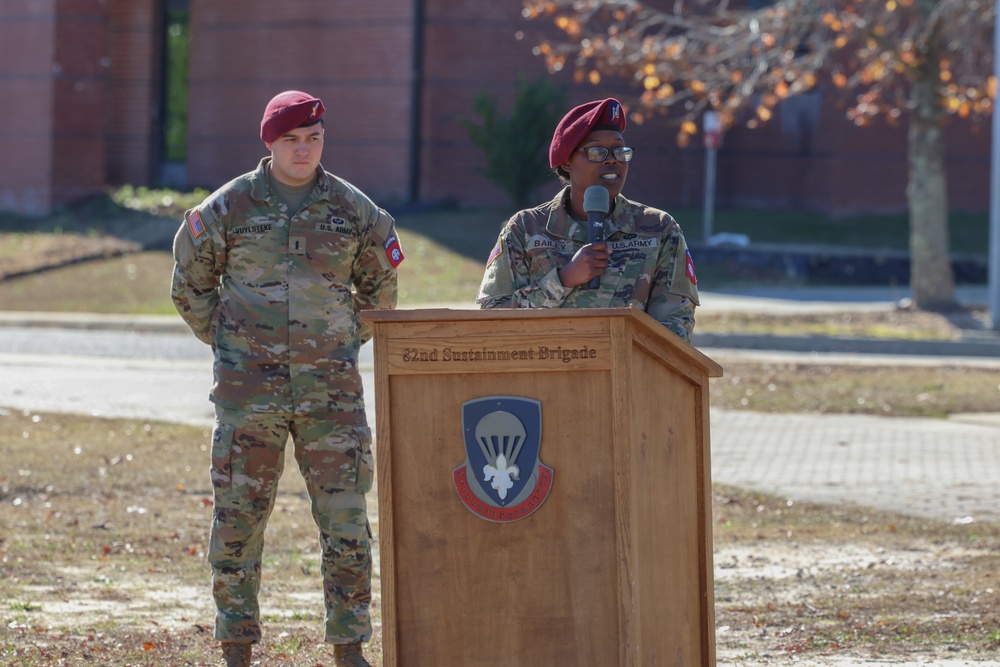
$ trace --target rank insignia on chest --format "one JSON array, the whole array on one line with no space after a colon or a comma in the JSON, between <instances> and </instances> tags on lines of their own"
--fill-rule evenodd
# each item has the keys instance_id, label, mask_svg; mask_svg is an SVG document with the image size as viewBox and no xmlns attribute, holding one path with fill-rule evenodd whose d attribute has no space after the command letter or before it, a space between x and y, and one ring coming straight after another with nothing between
<instances>
[{"instance_id":1,"label":"rank insignia on chest","mask_svg":"<svg viewBox=\"0 0 1000 667\"><path fill-rule=\"evenodd\" d=\"M397 267L403 261L404 257L398 238L395 234L391 234L384 244L384 248L388 258L393 267Z\"/></svg>"},{"instance_id":2,"label":"rank insignia on chest","mask_svg":"<svg viewBox=\"0 0 1000 667\"><path fill-rule=\"evenodd\" d=\"M492 396L470 400L462 405L462 418L466 458L464 463L453 470L453 481L462 503L473 513L486 520L504 523L524 518L537 510L548 496L554 477L553 470L539 460L541 440L541 403L535 399L507 396Z\"/></svg>"}]
</instances>

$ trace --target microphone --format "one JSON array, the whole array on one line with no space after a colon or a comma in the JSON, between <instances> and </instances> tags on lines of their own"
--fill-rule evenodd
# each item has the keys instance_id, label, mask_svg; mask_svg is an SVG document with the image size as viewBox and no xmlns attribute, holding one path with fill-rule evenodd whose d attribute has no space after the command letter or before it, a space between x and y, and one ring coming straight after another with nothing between
<instances>
[{"instance_id":1,"label":"microphone","mask_svg":"<svg viewBox=\"0 0 1000 667\"><path fill-rule=\"evenodd\" d=\"M610 208L610 198L607 188L600 186L590 186L585 190L583 208L587 214L588 230L588 243L604 241L604 220ZM595 276L588 284L588 289L598 289L600 282L600 276Z\"/></svg>"}]
</instances>

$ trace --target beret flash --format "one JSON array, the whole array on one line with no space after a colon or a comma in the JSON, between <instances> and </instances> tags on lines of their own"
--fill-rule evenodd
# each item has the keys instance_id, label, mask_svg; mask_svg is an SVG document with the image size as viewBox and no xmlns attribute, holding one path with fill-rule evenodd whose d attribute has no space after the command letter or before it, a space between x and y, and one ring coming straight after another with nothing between
<instances>
[{"instance_id":1,"label":"beret flash","mask_svg":"<svg viewBox=\"0 0 1000 667\"><path fill-rule=\"evenodd\" d=\"M553 169L566 162L574 151L590 132L600 129L609 129L624 132L626 124L625 114L620 102L612 97L607 99L589 102L574 108L567 113L556 127L549 151L550 165Z\"/></svg>"},{"instance_id":2,"label":"beret flash","mask_svg":"<svg viewBox=\"0 0 1000 667\"><path fill-rule=\"evenodd\" d=\"M320 99L300 91L291 90L280 93L272 98L265 109L261 122L260 138L266 143L271 143L291 130L304 125L308 125L318 122L323 116L325 112L325 107Z\"/></svg>"}]
</instances>

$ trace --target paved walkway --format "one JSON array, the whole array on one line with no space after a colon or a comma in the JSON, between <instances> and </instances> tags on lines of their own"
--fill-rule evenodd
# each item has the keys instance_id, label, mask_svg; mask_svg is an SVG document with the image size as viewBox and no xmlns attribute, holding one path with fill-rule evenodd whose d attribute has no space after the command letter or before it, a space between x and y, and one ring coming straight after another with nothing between
<instances>
[{"instance_id":1,"label":"paved walkway","mask_svg":"<svg viewBox=\"0 0 1000 667\"><path fill-rule=\"evenodd\" d=\"M853 503L907 514L959 522L1000 521L1000 407L1000 392L997 394L997 414L959 415L947 420L853 415L782 415L714 410L712 416L713 481L774 493L802 501ZM719 311L764 310L777 313L891 309L910 295L908 288L754 288L705 294L702 305ZM962 357L962 345L940 347L959 356L871 354L886 347L879 345L848 354L805 354L805 358L846 363L919 364L944 363L997 368L997 383L1000 390L1000 358L981 357L981 341L969 341L970 356ZM727 356L790 359L804 357L790 347L767 351L704 349L707 354L720 361ZM975 306L987 305L989 295L986 286L960 286L956 293L963 304Z\"/></svg>"},{"instance_id":2,"label":"paved walkway","mask_svg":"<svg viewBox=\"0 0 1000 667\"><path fill-rule=\"evenodd\" d=\"M846 502L913 515L959 522L1000 520L1000 424L917 418L846 415L776 415L750 412L713 410L711 425L713 481L777 494L801 501Z\"/></svg>"}]
</instances>

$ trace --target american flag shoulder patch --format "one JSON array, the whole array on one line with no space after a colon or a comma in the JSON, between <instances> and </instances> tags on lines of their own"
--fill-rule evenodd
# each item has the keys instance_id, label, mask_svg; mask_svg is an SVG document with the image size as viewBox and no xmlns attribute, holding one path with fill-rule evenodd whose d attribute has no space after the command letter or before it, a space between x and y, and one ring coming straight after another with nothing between
<instances>
[{"instance_id":1,"label":"american flag shoulder patch","mask_svg":"<svg viewBox=\"0 0 1000 667\"><path fill-rule=\"evenodd\" d=\"M196 240L206 231L206 226L204 223L198 210L193 210L187 218L187 223L189 231L193 239Z\"/></svg>"},{"instance_id":2,"label":"american flag shoulder patch","mask_svg":"<svg viewBox=\"0 0 1000 667\"><path fill-rule=\"evenodd\" d=\"M502 242L498 240L497 243L491 252L488 258L486 266L488 267L502 254L503 248Z\"/></svg>"},{"instance_id":3,"label":"american flag shoulder patch","mask_svg":"<svg viewBox=\"0 0 1000 667\"><path fill-rule=\"evenodd\" d=\"M405 259L397 235L392 234L385 240L384 247L388 258L393 267L398 267L401 262Z\"/></svg>"}]
</instances>

